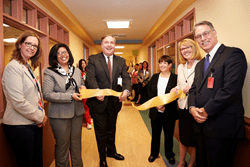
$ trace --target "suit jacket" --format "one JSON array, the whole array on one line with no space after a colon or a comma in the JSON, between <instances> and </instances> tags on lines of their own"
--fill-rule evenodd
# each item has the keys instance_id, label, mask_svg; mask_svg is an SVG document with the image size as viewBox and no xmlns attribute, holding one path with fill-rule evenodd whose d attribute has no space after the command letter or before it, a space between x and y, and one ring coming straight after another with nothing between
<instances>
[{"instance_id":1,"label":"suit jacket","mask_svg":"<svg viewBox=\"0 0 250 167\"><path fill-rule=\"evenodd\" d=\"M43 95L44 99L50 102L48 112L48 116L51 118L73 118L75 114L78 116L83 115L85 112L82 101L79 101L71 100L71 94L75 93L75 90L73 86L71 86L66 90L65 86L66 82L67 76L63 76L49 69L45 69L44 73L43 90ZM78 89L81 85L85 85L80 71L78 68L75 68L73 76L72 76L76 82Z\"/></svg>"},{"instance_id":2,"label":"suit jacket","mask_svg":"<svg viewBox=\"0 0 250 167\"><path fill-rule=\"evenodd\" d=\"M183 89L186 85L187 87L187 85L191 87L194 79L195 68L196 64L200 61L199 60L195 60L192 66L188 75L187 74L187 63L183 64L179 64L178 68L178 72L177 87L179 89ZM188 93L186 97L186 98L179 98L178 100L178 104L180 109L188 109L188 103L187 99L188 99Z\"/></svg>"},{"instance_id":3,"label":"suit jacket","mask_svg":"<svg viewBox=\"0 0 250 167\"><path fill-rule=\"evenodd\" d=\"M125 59L115 55L113 55L112 79L112 89L111 87L110 78L107 64L105 60L105 58L102 52L100 53L95 55L91 55L88 60L88 64L86 72L87 72L86 79L86 84L88 89L110 89L120 92L131 89L131 79L129 75L126 70L126 66ZM100 101L95 97L87 99L87 104L92 111L102 113L105 109L108 101L108 97L105 97L104 101ZM113 100L115 105L115 111L118 112L120 111L122 104L119 100L118 97L112 97ZM122 77L122 86L118 84L118 77Z\"/></svg>"},{"instance_id":4,"label":"suit jacket","mask_svg":"<svg viewBox=\"0 0 250 167\"><path fill-rule=\"evenodd\" d=\"M206 136L210 137L231 138L240 138L244 137L244 110L242 102L242 88L243 86L247 68L247 64L245 56L242 50L238 48L228 47L222 44L217 51L212 60L204 76L203 75L204 58L197 65L195 69L195 76L194 81L192 87L189 92L189 100L188 98L189 107L194 106L199 108L203 107L208 114L208 119L204 123L200 124L195 121L195 131L199 133L202 129ZM211 75L214 77L214 81L213 88L207 88L208 79Z\"/></svg>"},{"instance_id":5,"label":"suit jacket","mask_svg":"<svg viewBox=\"0 0 250 167\"><path fill-rule=\"evenodd\" d=\"M170 103L165 105L164 115L164 119L166 120L170 120L175 121L178 117L177 106L177 102L176 100ZM157 87L159 76L160 73L158 73L153 75L148 85L148 94L150 100L152 98L158 96L157 93ZM171 73L166 89L165 94L169 93L171 89L175 87L177 84L177 75L172 73ZM152 119L158 119L159 115L158 113L158 109L155 107L150 109L149 116Z\"/></svg>"},{"instance_id":6,"label":"suit jacket","mask_svg":"<svg viewBox=\"0 0 250 167\"><path fill-rule=\"evenodd\" d=\"M45 113L44 109L43 111L38 109L38 90L35 82L25 65L21 64L15 59L8 63L8 64L5 68L2 79L2 84L7 104L2 121L4 124L11 125L30 125L35 123L39 124L42 123ZM39 82L37 82L40 90L41 88Z\"/></svg>"},{"instance_id":7,"label":"suit jacket","mask_svg":"<svg viewBox=\"0 0 250 167\"><path fill-rule=\"evenodd\" d=\"M138 75L138 79L140 83L145 83L147 85L149 82L151 78L151 74L150 70L146 70L145 75L142 74L144 74L142 68L140 71L139 69Z\"/></svg>"}]
</instances>

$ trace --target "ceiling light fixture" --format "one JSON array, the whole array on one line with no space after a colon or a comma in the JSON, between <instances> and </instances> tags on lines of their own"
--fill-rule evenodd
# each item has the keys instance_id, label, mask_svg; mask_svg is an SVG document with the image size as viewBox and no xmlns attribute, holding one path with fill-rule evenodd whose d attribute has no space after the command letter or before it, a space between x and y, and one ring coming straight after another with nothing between
<instances>
[{"instance_id":1,"label":"ceiling light fixture","mask_svg":"<svg viewBox=\"0 0 250 167\"><path fill-rule=\"evenodd\" d=\"M116 49L123 49L125 47L123 46L115 46Z\"/></svg>"},{"instance_id":2,"label":"ceiling light fixture","mask_svg":"<svg viewBox=\"0 0 250 167\"><path fill-rule=\"evenodd\" d=\"M113 27L113 29L124 28L129 28L132 20L103 20L106 21L108 28L112 29Z\"/></svg>"},{"instance_id":3,"label":"ceiling light fixture","mask_svg":"<svg viewBox=\"0 0 250 167\"><path fill-rule=\"evenodd\" d=\"M3 26L6 27L10 27L10 26L4 23L3 22Z\"/></svg>"},{"instance_id":4,"label":"ceiling light fixture","mask_svg":"<svg viewBox=\"0 0 250 167\"><path fill-rule=\"evenodd\" d=\"M123 52L114 52L114 54L123 54Z\"/></svg>"},{"instance_id":5,"label":"ceiling light fixture","mask_svg":"<svg viewBox=\"0 0 250 167\"><path fill-rule=\"evenodd\" d=\"M5 42L10 43L14 43L18 40L15 38L7 38L2 40Z\"/></svg>"}]
</instances>

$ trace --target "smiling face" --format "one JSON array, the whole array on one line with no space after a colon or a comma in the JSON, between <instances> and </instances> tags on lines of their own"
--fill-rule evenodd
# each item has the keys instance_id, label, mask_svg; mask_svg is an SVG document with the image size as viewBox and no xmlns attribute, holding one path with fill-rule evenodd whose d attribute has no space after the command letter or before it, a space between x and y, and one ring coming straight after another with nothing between
<instances>
[{"instance_id":1,"label":"smiling face","mask_svg":"<svg viewBox=\"0 0 250 167\"><path fill-rule=\"evenodd\" d=\"M21 44L19 46L21 54L21 55L23 58L25 62L35 55L37 51L37 48L33 46L38 46L38 40L37 38L32 36L28 36L25 41Z\"/></svg>"},{"instance_id":2,"label":"smiling face","mask_svg":"<svg viewBox=\"0 0 250 167\"><path fill-rule=\"evenodd\" d=\"M82 69L85 70L86 65L85 61L82 61Z\"/></svg>"},{"instance_id":3,"label":"smiling face","mask_svg":"<svg viewBox=\"0 0 250 167\"><path fill-rule=\"evenodd\" d=\"M114 54L115 48L115 38L112 37L112 36L108 36L104 38L101 43L101 47L103 52L106 56L112 56Z\"/></svg>"},{"instance_id":4,"label":"smiling face","mask_svg":"<svg viewBox=\"0 0 250 167\"><path fill-rule=\"evenodd\" d=\"M180 49L181 53L181 55L182 55L184 59L189 60L191 60L192 56L193 56L194 52L192 45L187 44L181 45Z\"/></svg>"},{"instance_id":5,"label":"smiling face","mask_svg":"<svg viewBox=\"0 0 250 167\"><path fill-rule=\"evenodd\" d=\"M57 59L58 63L62 66L68 65L69 57L69 55L66 48L64 47L60 47L57 52Z\"/></svg>"},{"instance_id":6,"label":"smiling face","mask_svg":"<svg viewBox=\"0 0 250 167\"><path fill-rule=\"evenodd\" d=\"M159 68L161 72L169 72L172 66L172 63L169 64L169 63L165 61L160 61L162 62L158 63L159 64Z\"/></svg>"},{"instance_id":7,"label":"smiling face","mask_svg":"<svg viewBox=\"0 0 250 167\"><path fill-rule=\"evenodd\" d=\"M213 29L213 30L207 25L200 25L195 28L195 36L198 43L201 48L207 53L209 53L214 47L218 42L217 38L217 34L216 30ZM196 38L199 37L201 38Z\"/></svg>"}]
</instances>

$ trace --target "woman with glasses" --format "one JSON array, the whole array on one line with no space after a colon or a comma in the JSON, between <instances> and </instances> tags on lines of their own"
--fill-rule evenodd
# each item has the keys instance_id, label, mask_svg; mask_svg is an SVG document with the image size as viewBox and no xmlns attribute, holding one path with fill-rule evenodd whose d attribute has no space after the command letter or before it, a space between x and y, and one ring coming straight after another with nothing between
<instances>
[{"instance_id":1,"label":"woman with glasses","mask_svg":"<svg viewBox=\"0 0 250 167\"><path fill-rule=\"evenodd\" d=\"M195 148L194 133L194 120L191 114L189 113L187 101L189 90L190 89L193 82L194 76L195 67L196 65L202 58L198 48L195 42L191 39L187 38L179 42L178 45L179 64L178 69L178 83L176 87L171 90L172 93L173 91L177 92L177 90L182 89L183 91L187 96L185 99L178 99L179 110L178 114L179 122L179 130L180 140L179 144L180 154L180 161L178 165L178 167L180 167L187 166L187 162L185 160L188 148L191 147L191 159L189 164L188 167L193 167L195 163L196 152Z\"/></svg>"},{"instance_id":2,"label":"woman with glasses","mask_svg":"<svg viewBox=\"0 0 250 167\"><path fill-rule=\"evenodd\" d=\"M157 157L158 157L160 149L160 137L163 128L164 133L165 155L168 160L170 164L175 164L175 155L173 151L173 136L174 132L175 122L177 118L177 102L176 100L168 104L155 107L150 109L149 116L151 120L152 134L151 149L151 153L148 159L149 162L154 162ZM148 85L148 93L149 99L161 95L169 93L171 89L177 85L177 75L170 72L173 64L173 61L170 56L164 55L158 60L158 64L160 72L153 75Z\"/></svg>"},{"instance_id":3,"label":"woman with glasses","mask_svg":"<svg viewBox=\"0 0 250 167\"><path fill-rule=\"evenodd\" d=\"M10 144L17 161L17 166L34 167L43 167L42 148L42 127L46 124L47 118L44 111L42 95L40 84L33 71L40 63L41 51L41 45L39 36L33 32L29 31L24 31L19 37L15 44L15 49L12 54L11 60L5 68L2 79L2 85L7 104L2 121L5 134Z\"/></svg>"},{"instance_id":4,"label":"woman with glasses","mask_svg":"<svg viewBox=\"0 0 250 167\"><path fill-rule=\"evenodd\" d=\"M71 158L71 166L83 166L81 155L81 139L82 125L83 115L85 111L82 101L80 98L80 89L85 89L84 82L79 69L74 67L73 64L74 60L71 52L68 46L64 44L55 44L51 49L49 55L49 63L50 67L44 70L44 76L43 89L44 99L50 103L48 111L49 121L56 141L55 148L55 163L57 167L70 167L69 156L69 151Z\"/></svg>"}]
</instances>

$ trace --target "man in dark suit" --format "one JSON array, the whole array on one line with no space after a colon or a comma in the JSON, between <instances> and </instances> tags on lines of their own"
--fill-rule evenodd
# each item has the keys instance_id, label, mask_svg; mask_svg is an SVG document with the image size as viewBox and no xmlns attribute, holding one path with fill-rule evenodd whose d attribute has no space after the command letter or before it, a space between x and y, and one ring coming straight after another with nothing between
<instances>
[{"instance_id":1,"label":"man in dark suit","mask_svg":"<svg viewBox=\"0 0 250 167\"><path fill-rule=\"evenodd\" d=\"M122 93L121 97L107 96L100 96L88 99L87 104L91 110L94 121L95 132L97 143L100 159L100 167L107 167L106 156L114 158L118 160L124 160L124 157L120 154L117 153L115 143L116 122L118 113L121 109L122 103L127 97L131 88L131 80L126 70L126 64L124 59L118 56L114 55L115 47L115 38L111 36L104 36L101 40L101 46L103 52L95 55L91 55L88 60L87 72L86 79L86 84L89 89L111 89Z\"/></svg>"},{"instance_id":2,"label":"man in dark suit","mask_svg":"<svg viewBox=\"0 0 250 167\"><path fill-rule=\"evenodd\" d=\"M235 154L238 142L244 137L244 110L242 102L242 90L247 68L247 64L245 56L241 49L232 47L228 47L218 42L217 37L217 33L212 24L207 21L203 21L195 25L194 30L194 35L199 45L206 53L206 57L201 60L197 65L195 69L195 76L193 84L189 92L189 98L188 100L190 112L196 121L195 123L196 147L196 161L197 167L229 167L233 165Z\"/></svg>"}]
</instances>

